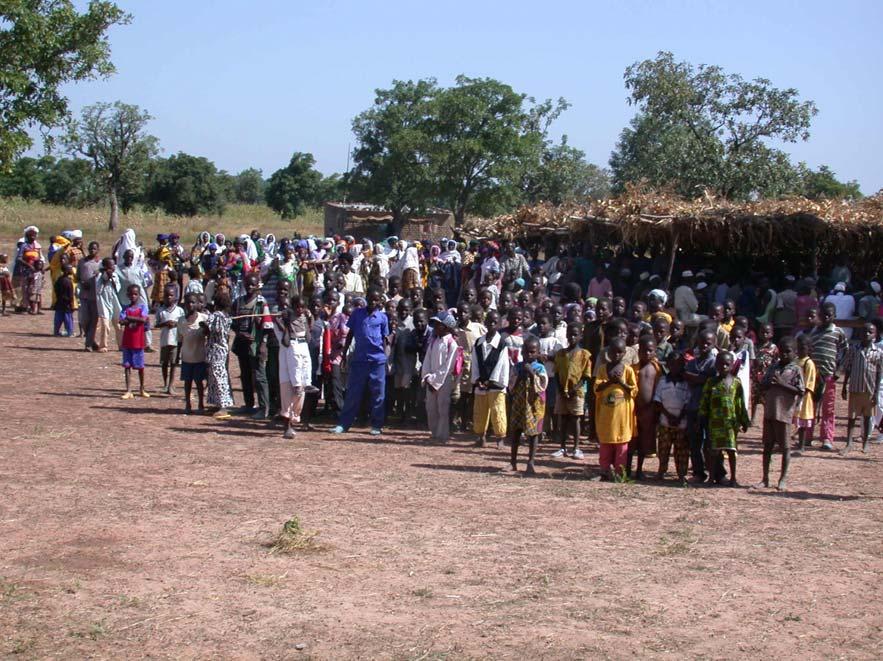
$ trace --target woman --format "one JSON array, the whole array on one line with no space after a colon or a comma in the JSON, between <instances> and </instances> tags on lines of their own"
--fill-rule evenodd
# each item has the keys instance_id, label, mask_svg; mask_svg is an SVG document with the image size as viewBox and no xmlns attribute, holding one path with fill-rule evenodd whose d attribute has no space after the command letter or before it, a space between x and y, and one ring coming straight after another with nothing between
<instances>
[{"instance_id":1,"label":"woman","mask_svg":"<svg viewBox=\"0 0 883 661\"><path fill-rule=\"evenodd\" d=\"M44 261L40 244L37 240L39 229L33 225L25 228L23 237L18 242L16 257L13 267L13 287L20 290L18 299L19 305L15 310L20 312L25 309L26 302L25 293L28 277L33 269L33 265L38 261Z\"/></svg>"},{"instance_id":2,"label":"woman","mask_svg":"<svg viewBox=\"0 0 883 661\"><path fill-rule=\"evenodd\" d=\"M207 334L206 347L206 359L208 366L208 375L207 402L209 407L219 408L213 415L216 419L229 419L231 416L228 410L234 403L229 379L228 364L229 348L228 343L232 322L228 314L232 304L229 292L225 290L217 292L214 299L215 310L208 315L208 319L202 323L204 330Z\"/></svg>"},{"instance_id":3,"label":"woman","mask_svg":"<svg viewBox=\"0 0 883 661\"><path fill-rule=\"evenodd\" d=\"M309 350L308 337L313 321L311 314L299 296L292 297L290 305L288 295L279 295L278 300L279 315L274 318L274 329L279 345L279 374L281 405L280 413L285 423L283 438L290 439L295 437L294 425L299 423L305 397L306 389L312 385L312 361ZM287 288L281 287L280 292L287 292Z\"/></svg>"}]
</instances>

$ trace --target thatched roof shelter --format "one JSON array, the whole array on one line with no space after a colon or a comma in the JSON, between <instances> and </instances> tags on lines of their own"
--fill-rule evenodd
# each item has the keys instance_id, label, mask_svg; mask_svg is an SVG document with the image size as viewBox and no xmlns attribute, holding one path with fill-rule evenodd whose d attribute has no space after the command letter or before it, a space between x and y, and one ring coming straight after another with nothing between
<instances>
[{"instance_id":1,"label":"thatched roof shelter","mask_svg":"<svg viewBox=\"0 0 883 661\"><path fill-rule=\"evenodd\" d=\"M590 240L597 245L624 245L632 247L683 251L758 258L803 256L812 261L846 253L852 263L876 269L883 260L883 191L858 201L822 200L791 198L737 203L709 196L688 200L634 186L618 197L580 205L539 205L521 208L514 213L490 219L468 220L462 233L477 238L537 238L556 235Z\"/></svg>"}]
</instances>

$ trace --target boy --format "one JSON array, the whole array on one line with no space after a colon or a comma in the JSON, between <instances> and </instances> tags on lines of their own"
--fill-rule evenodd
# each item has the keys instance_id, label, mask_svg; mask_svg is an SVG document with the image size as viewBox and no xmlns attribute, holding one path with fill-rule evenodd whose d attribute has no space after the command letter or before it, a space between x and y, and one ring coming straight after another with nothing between
<instances>
[{"instance_id":1,"label":"boy","mask_svg":"<svg viewBox=\"0 0 883 661\"><path fill-rule=\"evenodd\" d=\"M653 336L656 343L656 356L658 363L667 369L667 364L669 356L675 351L669 340L670 325L669 322L662 318L655 318L652 323Z\"/></svg>"},{"instance_id":2,"label":"boy","mask_svg":"<svg viewBox=\"0 0 883 661\"><path fill-rule=\"evenodd\" d=\"M791 421L797 404L805 390L805 384L800 366L796 362L796 347L792 337L783 337L779 343L779 363L770 366L761 384L764 393L763 446L763 477L759 487L769 487L769 472L773 450L778 447L782 454L781 471L777 489L783 492L786 488L787 474L790 462L789 441Z\"/></svg>"},{"instance_id":3,"label":"boy","mask_svg":"<svg viewBox=\"0 0 883 661\"><path fill-rule=\"evenodd\" d=\"M62 324L64 325L67 337L73 337L73 317L75 289L73 281L73 267L69 264L64 264L62 268L62 274L56 281L54 285L55 298L54 323L53 331L55 336L61 336L60 332Z\"/></svg>"},{"instance_id":4,"label":"boy","mask_svg":"<svg viewBox=\"0 0 883 661\"><path fill-rule=\"evenodd\" d=\"M624 340L617 337L610 342L607 351L607 363L602 366L595 379L595 424L600 446L600 454L599 459L601 475L593 479L611 480L616 476L622 477L625 473L629 442L634 434L634 403L638 390L637 379L633 368L624 362L626 345Z\"/></svg>"},{"instance_id":5,"label":"boy","mask_svg":"<svg viewBox=\"0 0 883 661\"><path fill-rule=\"evenodd\" d=\"M568 431L573 435L573 448L571 456L576 459L582 459L584 454L579 448L581 432L580 421L585 411L585 396L588 382L592 374L592 356L588 350L581 348L579 341L583 334L583 328L579 321L568 325L567 337L568 343L567 348L559 350L554 359L554 364L557 389L555 407L555 414L558 419L558 429L560 440L560 448L551 456L556 457L568 456L566 442Z\"/></svg>"},{"instance_id":6,"label":"boy","mask_svg":"<svg viewBox=\"0 0 883 661\"><path fill-rule=\"evenodd\" d=\"M698 333L696 341L696 356L686 364L684 378L691 388L691 397L687 409L687 428L691 451L692 469L693 476L697 483L704 483L708 477L706 472L705 459L709 444L707 422L699 416L699 407L704 385L709 378L715 375L717 351L714 345L715 334L707 329Z\"/></svg>"},{"instance_id":7,"label":"boy","mask_svg":"<svg viewBox=\"0 0 883 661\"><path fill-rule=\"evenodd\" d=\"M545 397L548 384L548 375L543 364L540 360L538 339L532 335L525 340L522 350L523 361L516 366L516 375L512 391L512 413L510 421L509 439L511 447L510 464L512 472L517 471L517 456L522 435L527 437L529 453L526 471L527 476L536 474L534 464L537 446L542 430L545 413Z\"/></svg>"},{"instance_id":8,"label":"boy","mask_svg":"<svg viewBox=\"0 0 883 661\"><path fill-rule=\"evenodd\" d=\"M848 401L848 421L846 445L841 454L845 455L851 450L854 427L858 418L862 417L862 453L866 452L868 443L873 429L872 420L883 373L883 352L875 346L876 336L876 326L870 322L864 324L860 331L860 346L850 346L843 364L844 381L842 388L842 398Z\"/></svg>"},{"instance_id":9,"label":"boy","mask_svg":"<svg viewBox=\"0 0 883 661\"><path fill-rule=\"evenodd\" d=\"M428 423L432 440L446 444L450 438L450 414L451 398L454 382L457 377L453 374L455 361L460 350L453 333L456 328L456 319L448 312L443 312L431 318L434 333L429 343L420 371L421 385L426 387L425 403Z\"/></svg>"},{"instance_id":10,"label":"boy","mask_svg":"<svg viewBox=\"0 0 883 661\"><path fill-rule=\"evenodd\" d=\"M816 367L818 376L816 400L818 409L817 416L820 421L820 433L823 450L832 451L834 434L836 386L836 372L838 360L846 349L847 339L842 329L835 325L836 309L833 303L828 302L823 305L820 313L822 322L809 334L812 344L812 359Z\"/></svg>"},{"instance_id":11,"label":"boy","mask_svg":"<svg viewBox=\"0 0 883 661\"><path fill-rule=\"evenodd\" d=\"M656 431L656 421L657 417L653 401L655 391L661 370L656 358L656 343L652 336L644 334L639 341L638 356L639 361L636 367L638 390L635 403L636 435L630 442L628 457L628 469L631 474L632 456L637 455L637 462L635 480L643 480L643 466L645 457L657 454Z\"/></svg>"},{"instance_id":12,"label":"boy","mask_svg":"<svg viewBox=\"0 0 883 661\"><path fill-rule=\"evenodd\" d=\"M181 377L184 382L185 414L192 413L191 399L192 385L196 383L198 398L198 407L200 412L204 412L204 387L207 374L206 363L206 348L205 343L206 333L201 324L207 320L207 315L199 311L199 295L191 293L184 296L184 312L186 316L178 319L178 336L181 341Z\"/></svg>"},{"instance_id":13,"label":"boy","mask_svg":"<svg viewBox=\"0 0 883 661\"><path fill-rule=\"evenodd\" d=\"M163 381L163 387L160 392L171 396L177 394L173 388L178 340L178 322L184 315L184 310L174 302L175 288L166 286L163 291L163 300L156 312L156 327L161 328L160 341L160 359Z\"/></svg>"},{"instance_id":14,"label":"boy","mask_svg":"<svg viewBox=\"0 0 883 661\"><path fill-rule=\"evenodd\" d=\"M710 470L709 484L720 484L725 476L722 459L725 452L728 456L730 473L729 487L739 487L736 477L737 457L737 430L747 431L749 421L741 384L738 378L732 375L734 356L731 351L722 351L717 354L715 364L715 375L709 378L703 387L699 409L699 415L706 425L707 439L705 461Z\"/></svg>"},{"instance_id":15,"label":"boy","mask_svg":"<svg viewBox=\"0 0 883 661\"><path fill-rule=\"evenodd\" d=\"M662 480L668 468L669 458L673 448L676 473L679 481L683 486L687 486L686 477L690 455L690 450L687 435L686 409L690 399L690 387L683 378L685 364L683 353L673 352L668 357L667 366L668 373L657 385L653 400L659 415L658 438L658 450L659 464L657 479Z\"/></svg>"},{"instance_id":16,"label":"boy","mask_svg":"<svg viewBox=\"0 0 883 661\"><path fill-rule=\"evenodd\" d=\"M118 322L122 330L122 337L120 343L122 354L122 364L124 368L126 390L121 399L130 399L134 397L131 386L131 369L138 371L141 398L147 398L151 396L145 391L144 372L144 351L146 344L146 330L149 324L149 311L147 305L141 298L141 291L139 285L130 285L127 292L130 305L123 308L119 315Z\"/></svg>"},{"instance_id":17,"label":"boy","mask_svg":"<svg viewBox=\"0 0 883 661\"><path fill-rule=\"evenodd\" d=\"M548 379L548 385L546 399L546 420L543 428L549 432L556 431L557 427L553 429L551 424L554 419L553 413L557 392L557 380L555 376L554 358L564 346L552 332L551 320L547 314L539 314L536 319L535 329L538 337L539 353L539 360L543 363Z\"/></svg>"},{"instance_id":18,"label":"boy","mask_svg":"<svg viewBox=\"0 0 883 661\"><path fill-rule=\"evenodd\" d=\"M502 449L503 441L507 428L505 397L505 390L509 382L510 360L501 336L497 331L500 321L500 315L494 310L489 310L485 317L486 335L477 339L473 349L471 365L471 375L474 397L473 430L479 437L475 447L486 447L489 426L492 425L494 434L498 437L497 447Z\"/></svg>"}]
</instances>

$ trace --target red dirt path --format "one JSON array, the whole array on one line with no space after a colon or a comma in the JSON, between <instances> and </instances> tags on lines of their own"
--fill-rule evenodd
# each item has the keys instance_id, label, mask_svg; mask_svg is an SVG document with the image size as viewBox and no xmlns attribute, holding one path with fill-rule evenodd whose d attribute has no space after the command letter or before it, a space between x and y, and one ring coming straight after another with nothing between
<instances>
[{"instance_id":1,"label":"red dirt path","mask_svg":"<svg viewBox=\"0 0 883 661\"><path fill-rule=\"evenodd\" d=\"M390 429L379 439L358 432L334 439L324 429L283 442L279 430L241 419L222 424L204 416L183 417L180 399L121 400L118 354L83 354L78 340L50 337L48 316L0 318L0 359L4 381L0 401L4 432L0 440L0 654L26 658L387 658L391 659L532 658L684 658L779 657L877 659L883 654L883 543L883 446L844 458L815 450L792 463L791 493L722 488L679 488L672 483L604 484L586 482L578 463L542 458L539 479L499 475L507 456L496 450L473 450L464 436L445 446L427 445L424 434ZM263 544L295 513L325 548L295 556L271 555ZM761 476L756 428L743 442L739 480L748 485ZM154 390L159 377L156 354L149 355L148 383Z\"/></svg>"}]
</instances>

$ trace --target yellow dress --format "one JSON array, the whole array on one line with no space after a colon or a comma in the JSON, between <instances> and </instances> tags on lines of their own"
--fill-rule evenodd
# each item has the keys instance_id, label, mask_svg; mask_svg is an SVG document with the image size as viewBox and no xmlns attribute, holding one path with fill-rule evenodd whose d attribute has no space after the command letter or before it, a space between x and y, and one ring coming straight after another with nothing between
<instances>
[{"instance_id":1,"label":"yellow dress","mask_svg":"<svg viewBox=\"0 0 883 661\"><path fill-rule=\"evenodd\" d=\"M608 365L603 365L600 370L595 380L595 417L596 432L600 443L615 444L628 443L633 438L635 427L635 408L634 404L638 391L637 378L634 369L629 365L625 365L623 373L623 379L624 386L618 384L608 388L604 388L609 382Z\"/></svg>"},{"instance_id":2,"label":"yellow dress","mask_svg":"<svg viewBox=\"0 0 883 661\"><path fill-rule=\"evenodd\" d=\"M815 416L814 405L812 394L815 390L817 375L816 368L811 358L808 356L804 358L798 358L797 362L802 371L805 384L806 391L797 410L796 416L798 420L813 420Z\"/></svg>"}]
</instances>

